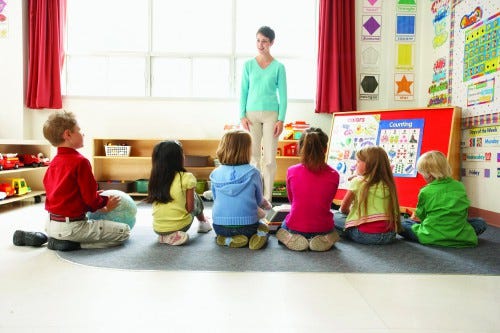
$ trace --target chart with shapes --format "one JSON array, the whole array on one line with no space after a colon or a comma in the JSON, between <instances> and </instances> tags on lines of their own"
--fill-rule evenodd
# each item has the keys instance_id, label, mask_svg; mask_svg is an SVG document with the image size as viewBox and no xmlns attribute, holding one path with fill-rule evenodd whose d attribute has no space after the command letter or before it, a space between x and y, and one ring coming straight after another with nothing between
<instances>
[{"instance_id":1,"label":"chart with shapes","mask_svg":"<svg viewBox=\"0 0 500 333\"><path fill-rule=\"evenodd\" d=\"M338 171L340 175L340 181L339 188L343 189L347 189L348 178L353 175L356 169L356 151L364 147L376 145L380 119L380 115L349 115L347 116L335 116L332 128L330 144L328 155L328 164Z\"/></svg>"},{"instance_id":2,"label":"chart with shapes","mask_svg":"<svg viewBox=\"0 0 500 333\"><path fill-rule=\"evenodd\" d=\"M383 148L387 152L393 173L393 177L416 177L417 173L416 164L417 159L420 154L423 133L424 119L409 119L405 120L385 120L380 122L378 140L377 144Z\"/></svg>"}]
</instances>

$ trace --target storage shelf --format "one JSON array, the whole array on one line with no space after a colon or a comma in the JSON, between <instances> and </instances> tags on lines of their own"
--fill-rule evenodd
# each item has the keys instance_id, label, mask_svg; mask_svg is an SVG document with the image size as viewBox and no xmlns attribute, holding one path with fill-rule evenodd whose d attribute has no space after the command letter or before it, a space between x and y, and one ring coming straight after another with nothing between
<instances>
[{"instance_id":1,"label":"storage shelf","mask_svg":"<svg viewBox=\"0 0 500 333\"><path fill-rule=\"evenodd\" d=\"M28 167L30 166L16 169L0 170L0 182L9 182L13 178L24 178L27 185L31 188L31 192L21 196L8 197L0 201L0 205L3 205L17 201L34 198L36 203L41 200L41 196L45 194L45 190L43 184L43 178L47 169L47 166L35 167ZM5 154L9 153L26 154L36 154L41 153L50 159L52 150L52 147L46 141L38 140L12 140L0 139L0 153Z\"/></svg>"},{"instance_id":2,"label":"storage shelf","mask_svg":"<svg viewBox=\"0 0 500 333\"><path fill-rule=\"evenodd\" d=\"M166 139L112 138L95 138L93 141L93 156L92 158L94 174L97 181L122 180L130 180L145 179L149 178L151 169L151 157L154 146L159 142ZM219 139L179 139L185 155L209 156L208 162L208 166L198 167L185 166L186 170L194 174L198 180L207 179L215 167L214 160L219 143ZM277 166L276 181L285 181L288 167L300 162L299 156L287 156L281 155L276 157ZM120 145L124 144L131 145L130 156L105 156L105 144ZM281 140L278 144L279 151L284 152L285 145L296 144L298 140ZM128 193L132 196L146 196L146 193Z\"/></svg>"},{"instance_id":3,"label":"storage shelf","mask_svg":"<svg viewBox=\"0 0 500 333\"><path fill-rule=\"evenodd\" d=\"M2 200L0 200L0 205L8 204L14 202L28 199L33 198L34 198L36 203L41 201L41 196L45 194L45 191L30 191L32 192L19 196L14 196L8 197Z\"/></svg>"}]
</instances>

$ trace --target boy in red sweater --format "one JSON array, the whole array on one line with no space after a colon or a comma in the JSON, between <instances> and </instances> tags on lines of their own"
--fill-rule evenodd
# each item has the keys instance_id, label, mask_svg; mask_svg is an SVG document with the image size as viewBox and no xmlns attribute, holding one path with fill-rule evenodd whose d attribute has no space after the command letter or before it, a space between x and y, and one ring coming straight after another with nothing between
<instances>
[{"instance_id":1,"label":"boy in red sweater","mask_svg":"<svg viewBox=\"0 0 500 333\"><path fill-rule=\"evenodd\" d=\"M90 162L76 150L83 147L83 135L73 113L62 111L55 111L45 123L43 129L44 136L53 146L57 147L57 154L50 163L43 181L46 192L45 208L49 213L49 219L45 226L48 238L42 233L17 230L14 234L13 241L15 245L41 246L48 240L48 248L53 250L68 251L83 248L105 248L119 245L129 238L130 229L127 224L104 220L89 220L85 217L87 212L101 211L108 212L116 208L121 200L116 196L101 196L91 168Z\"/></svg>"}]
</instances>

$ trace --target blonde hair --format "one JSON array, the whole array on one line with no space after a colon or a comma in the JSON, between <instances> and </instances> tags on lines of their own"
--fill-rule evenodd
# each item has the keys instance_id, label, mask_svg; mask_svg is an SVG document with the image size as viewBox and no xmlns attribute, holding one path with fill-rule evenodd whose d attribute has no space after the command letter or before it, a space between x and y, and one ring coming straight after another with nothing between
<instances>
[{"instance_id":1,"label":"blonde hair","mask_svg":"<svg viewBox=\"0 0 500 333\"><path fill-rule=\"evenodd\" d=\"M251 155L251 146L252 140L249 132L239 129L234 129L226 132L223 136L216 151L216 155L220 163L226 165L241 165L250 163Z\"/></svg>"},{"instance_id":2,"label":"blonde hair","mask_svg":"<svg viewBox=\"0 0 500 333\"><path fill-rule=\"evenodd\" d=\"M361 161L365 162L365 172L363 176L365 181L360 189L359 203L364 203L359 205L359 213L361 216L361 205L362 206L366 216L368 209L368 197L370 186L377 186L381 183L386 185L388 189L390 198L386 211L389 218L389 222L396 232L401 231L400 216L400 211L397 192L389 160L386 151L382 148L378 146L367 146L356 152L356 158Z\"/></svg>"},{"instance_id":3,"label":"blonde hair","mask_svg":"<svg viewBox=\"0 0 500 333\"><path fill-rule=\"evenodd\" d=\"M451 176L452 172L451 167L446 157L442 152L435 150L429 151L423 154L418 158L417 165L417 171L425 178L443 179Z\"/></svg>"},{"instance_id":4,"label":"blonde hair","mask_svg":"<svg viewBox=\"0 0 500 333\"><path fill-rule=\"evenodd\" d=\"M66 111L62 110L58 110L51 114L44 124L43 129L43 134L46 139L55 147L59 146L60 144L64 142L63 133L67 130L73 131L75 126L77 125L77 121L75 115L71 112Z\"/></svg>"}]
</instances>

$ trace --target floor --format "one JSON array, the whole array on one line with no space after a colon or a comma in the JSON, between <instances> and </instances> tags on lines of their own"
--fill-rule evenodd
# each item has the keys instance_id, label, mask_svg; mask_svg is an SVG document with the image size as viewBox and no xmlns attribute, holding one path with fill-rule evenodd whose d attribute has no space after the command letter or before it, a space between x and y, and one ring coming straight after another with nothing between
<instances>
[{"instance_id":1,"label":"floor","mask_svg":"<svg viewBox=\"0 0 500 333\"><path fill-rule=\"evenodd\" d=\"M132 271L96 268L78 265L60 259L55 252L42 248L16 247L12 245L12 234L16 229L31 230L43 230L45 215L43 203L36 204L29 200L0 207L0 332L149 332L157 329L166 332L395 332L405 333L428 332L500 332L500 276L489 276L314 273L264 273ZM149 223L149 216L140 209L138 223Z\"/></svg>"}]
</instances>

